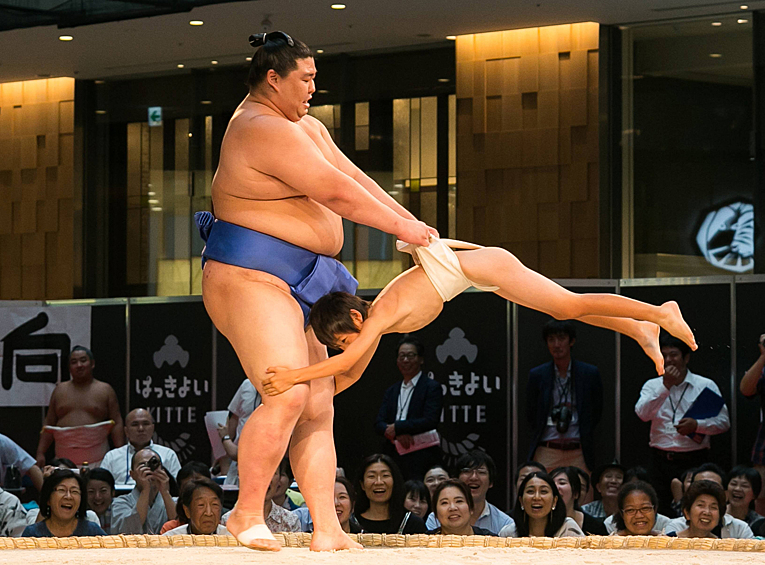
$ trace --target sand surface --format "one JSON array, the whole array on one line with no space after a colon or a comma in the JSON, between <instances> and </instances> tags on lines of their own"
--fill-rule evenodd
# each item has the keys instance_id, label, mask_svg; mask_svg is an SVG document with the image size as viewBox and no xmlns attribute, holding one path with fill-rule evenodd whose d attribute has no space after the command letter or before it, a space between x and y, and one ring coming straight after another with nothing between
<instances>
[{"instance_id":1,"label":"sand surface","mask_svg":"<svg viewBox=\"0 0 765 565\"><path fill-rule=\"evenodd\" d=\"M732 565L762 563L765 559L762 553L672 550L630 550L554 549L544 550L525 548L452 548L430 549L415 548L397 549L388 548L355 550L332 553L317 553L301 548L285 548L276 553L262 553L239 547L176 547L168 548L113 549L0 550L0 564L25 565L47 564L62 565L118 565L138 563L149 565L222 565L265 564L372 565L460 565L468 563L476 565L626 565L668 564L677 565Z\"/></svg>"}]
</instances>

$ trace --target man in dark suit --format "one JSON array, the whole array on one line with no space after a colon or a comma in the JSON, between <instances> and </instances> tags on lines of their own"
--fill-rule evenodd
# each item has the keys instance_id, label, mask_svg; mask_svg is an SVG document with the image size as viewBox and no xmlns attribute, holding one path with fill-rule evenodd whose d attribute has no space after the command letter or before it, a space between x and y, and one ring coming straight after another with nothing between
<instances>
[{"instance_id":1,"label":"man in dark suit","mask_svg":"<svg viewBox=\"0 0 765 565\"><path fill-rule=\"evenodd\" d=\"M436 429L440 419L443 403L441 385L421 373L424 360L424 346L417 338L407 335L400 340L397 350L397 366L403 377L403 381L397 383L387 389L375 423L376 432L387 439L384 450L398 463L405 478L422 480L427 470L432 466L441 462L442 454L439 445L399 455L396 446L397 442L404 448L411 447L414 436Z\"/></svg>"},{"instance_id":2,"label":"man in dark suit","mask_svg":"<svg viewBox=\"0 0 765 565\"><path fill-rule=\"evenodd\" d=\"M542 463L549 470L561 466L575 466L587 471L595 466L594 453L594 428L599 423L602 413L603 398L601 378L597 367L571 358L571 349L576 339L575 327L571 321L550 320L543 328L543 336L553 360L530 370L527 391L527 419L533 430L529 458Z\"/></svg>"}]
</instances>

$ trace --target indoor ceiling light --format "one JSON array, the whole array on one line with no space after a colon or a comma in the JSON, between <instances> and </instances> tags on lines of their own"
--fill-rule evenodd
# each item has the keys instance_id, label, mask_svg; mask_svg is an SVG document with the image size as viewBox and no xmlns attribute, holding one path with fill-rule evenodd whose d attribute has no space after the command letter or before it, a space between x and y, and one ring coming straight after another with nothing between
<instances>
[{"instance_id":1,"label":"indoor ceiling light","mask_svg":"<svg viewBox=\"0 0 765 565\"><path fill-rule=\"evenodd\" d=\"M213 65L217 65L218 63L218 61L216 60L212 60L211 63Z\"/></svg>"},{"instance_id":2,"label":"indoor ceiling light","mask_svg":"<svg viewBox=\"0 0 765 565\"><path fill-rule=\"evenodd\" d=\"M96 110L95 113L101 115L105 114L108 112L105 110Z\"/></svg>"},{"instance_id":3,"label":"indoor ceiling light","mask_svg":"<svg viewBox=\"0 0 765 565\"><path fill-rule=\"evenodd\" d=\"M159 200L155 199L150 199L149 201L148 199L148 204L158 204L160 203Z\"/></svg>"},{"instance_id":4,"label":"indoor ceiling light","mask_svg":"<svg viewBox=\"0 0 765 565\"><path fill-rule=\"evenodd\" d=\"M189 24L193 26L200 26L204 24L205 23L201 20L193 20L189 21Z\"/></svg>"},{"instance_id":5,"label":"indoor ceiling light","mask_svg":"<svg viewBox=\"0 0 765 565\"><path fill-rule=\"evenodd\" d=\"M740 9L745 10L746 10L750 7L747 5L740 5Z\"/></svg>"},{"instance_id":6,"label":"indoor ceiling light","mask_svg":"<svg viewBox=\"0 0 765 565\"><path fill-rule=\"evenodd\" d=\"M712 58L721 58L723 55L719 53L711 53L709 56Z\"/></svg>"},{"instance_id":7,"label":"indoor ceiling light","mask_svg":"<svg viewBox=\"0 0 765 565\"><path fill-rule=\"evenodd\" d=\"M456 36L454 35L449 35L445 37L447 38L445 39L450 40L456 40Z\"/></svg>"},{"instance_id":8,"label":"indoor ceiling light","mask_svg":"<svg viewBox=\"0 0 765 565\"><path fill-rule=\"evenodd\" d=\"M335 10L342 10L346 8L346 5L341 3L335 3L331 5L331 8Z\"/></svg>"},{"instance_id":9,"label":"indoor ceiling light","mask_svg":"<svg viewBox=\"0 0 765 565\"><path fill-rule=\"evenodd\" d=\"M317 49L316 52L318 54L323 54L324 52L324 50L322 49Z\"/></svg>"},{"instance_id":10,"label":"indoor ceiling light","mask_svg":"<svg viewBox=\"0 0 765 565\"><path fill-rule=\"evenodd\" d=\"M184 64L177 64L177 68L181 69L184 68Z\"/></svg>"},{"instance_id":11,"label":"indoor ceiling light","mask_svg":"<svg viewBox=\"0 0 765 565\"><path fill-rule=\"evenodd\" d=\"M715 21L717 22L712 22L711 26L717 27L722 26L722 22Z\"/></svg>"},{"instance_id":12,"label":"indoor ceiling light","mask_svg":"<svg viewBox=\"0 0 765 565\"><path fill-rule=\"evenodd\" d=\"M252 61L252 57L251 56L247 56L249 57L246 57L246 61Z\"/></svg>"},{"instance_id":13,"label":"indoor ceiling light","mask_svg":"<svg viewBox=\"0 0 765 565\"><path fill-rule=\"evenodd\" d=\"M193 137L193 133L191 132L189 132L188 135L189 138Z\"/></svg>"},{"instance_id":14,"label":"indoor ceiling light","mask_svg":"<svg viewBox=\"0 0 765 565\"><path fill-rule=\"evenodd\" d=\"M325 89L324 89L317 90L317 93L320 94L328 94L329 92L329 91Z\"/></svg>"},{"instance_id":15,"label":"indoor ceiling light","mask_svg":"<svg viewBox=\"0 0 765 565\"><path fill-rule=\"evenodd\" d=\"M450 81L449 80L448 78L440 78L439 77L438 82L442 83L446 83Z\"/></svg>"},{"instance_id":16,"label":"indoor ceiling light","mask_svg":"<svg viewBox=\"0 0 765 565\"><path fill-rule=\"evenodd\" d=\"M63 35L59 36L59 38L60 41L71 41L73 40L73 36L67 35Z\"/></svg>"},{"instance_id":17,"label":"indoor ceiling light","mask_svg":"<svg viewBox=\"0 0 765 565\"><path fill-rule=\"evenodd\" d=\"M744 24L748 22L748 20L746 19L738 19L737 22L739 24Z\"/></svg>"},{"instance_id":18,"label":"indoor ceiling light","mask_svg":"<svg viewBox=\"0 0 765 565\"><path fill-rule=\"evenodd\" d=\"M203 100L199 102L202 104L207 105L213 104L211 100Z\"/></svg>"}]
</instances>

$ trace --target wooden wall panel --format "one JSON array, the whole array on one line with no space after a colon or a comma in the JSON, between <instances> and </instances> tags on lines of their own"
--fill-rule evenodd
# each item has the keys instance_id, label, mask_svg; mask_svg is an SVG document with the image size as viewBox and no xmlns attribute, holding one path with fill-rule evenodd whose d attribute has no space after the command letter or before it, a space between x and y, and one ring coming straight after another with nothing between
<instances>
[{"instance_id":1,"label":"wooden wall panel","mask_svg":"<svg viewBox=\"0 0 765 565\"><path fill-rule=\"evenodd\" d=\"M0 84L0 299L46 299L71 298L73 294L73 270L74 116L74 78L58 78Z\"/></svg>"},{"instance_id":2,"label":"wooden wall panel","mask_svg":"<svg viewBox=\"0 0 765 565\"><path fill-rule=\"evenodd\" d=\"M598 79L598 23L581 23L459 36L456 41L457 92L457 157L458 179L457 230L459 238L487 245L499 245L516 254L521 261L549 276L559 278L598 277Z\"/></svg>"}]
</instances>

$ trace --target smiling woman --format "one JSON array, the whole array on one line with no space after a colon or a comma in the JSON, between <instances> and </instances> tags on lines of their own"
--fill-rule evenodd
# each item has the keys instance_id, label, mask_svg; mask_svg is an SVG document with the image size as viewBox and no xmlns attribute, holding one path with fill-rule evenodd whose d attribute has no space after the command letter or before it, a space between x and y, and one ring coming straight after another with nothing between
<instances>
[{"instance_id":1,"label":"smiling woman","mask_svg":"<svg viewBox=\"0 0 765 565\"><path fill-rule=\"evenodd\" d=\"M68 469L57 469L49 476L44 481L39 500L40 510L45 519L27 527L22 534L23 537L58 537L107 535L101 528L85 519L87 507L87 496L84 482L79 475Z\"/></svg>"},{"instance_id":2,"label":"smiling woman","mask_svg":"<svg viewBox=\"0 0 765 565\"><path fill-rule=\"evenodd\" d=\"M360 488L356 505L356 517L362 529L362 533L372 533L405 534L426 533L425 524L421 518L404 509L404 482L397 465L388 455L374 454L365 459L360 470L358 483Z\"/></svg>"}]
</instances>

